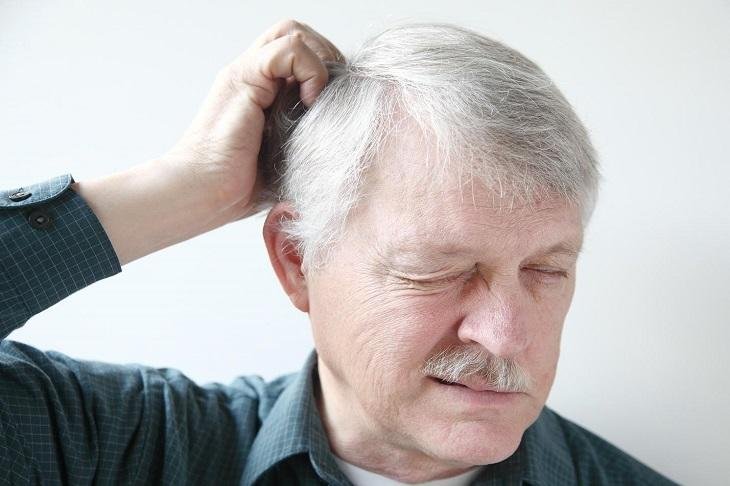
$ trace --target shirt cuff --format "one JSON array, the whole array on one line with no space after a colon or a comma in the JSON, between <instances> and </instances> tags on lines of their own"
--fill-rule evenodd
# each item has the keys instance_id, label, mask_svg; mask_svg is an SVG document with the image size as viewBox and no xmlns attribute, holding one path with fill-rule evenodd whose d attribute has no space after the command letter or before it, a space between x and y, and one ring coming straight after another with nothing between
<instances>
[{"instance_id":1,"label":"shirt cuff","mask_svg":"<svg viewBox=\"0 0 730 486\"><path fill-rule=\"evenodd\" d=\"M69 186L75 181L70 173L27 187L0 191L0 339L4 338L9 332L25 323L29 318L79 290L97 281L121 272L119 260L106 233L98 220L84 200Z\"/></svg>"}]
</instances>

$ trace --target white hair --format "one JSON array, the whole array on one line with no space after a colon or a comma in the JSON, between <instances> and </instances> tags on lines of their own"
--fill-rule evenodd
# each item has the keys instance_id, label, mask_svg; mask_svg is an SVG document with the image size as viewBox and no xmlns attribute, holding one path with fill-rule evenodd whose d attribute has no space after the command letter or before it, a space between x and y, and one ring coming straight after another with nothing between
<instances>
[{"instance_id":1,"label":"white hair","mask_svg":"<svg viewBox=\"0 0 730 486\"><path fill-rule=\"evenodd\" d=\"M480 377L484 383L501 392L528 392L533 385L533 381L524 369L511 359L502 357L489 353L480 345L466 345L462 346L452 346L430 357L424 364L421 370L424 375L436 378L447 383L460 383L469 377L474 376Z\"/></svg>"},{"instance_id":2,"label":"white hair","mask_svg":"<svg viewBox=\"0 0 730 486\"><path fill-rule=\"evenodd\" d=\"M281 223L303 260L303 268L314 269L325 263L332 248L346 227L347 217L362 198L365 177L404 115L413 122L434 145L436 156L425 158L422 174L437 182L449 173L479 181L499 197L529 201L544 195L557 195L580 207L586 225L595 205L599 177L597 158L586 131L567 100L538 66L517 51L473 31L449 24L413 23L391 27L367 41L344 62L328 63L330 80L309 110L297 101L296 89L283 94L271 109L259 161L267 190L261 194L260 209L279 201L291 201L299 217Z\"/></svg>"}]
</instances>

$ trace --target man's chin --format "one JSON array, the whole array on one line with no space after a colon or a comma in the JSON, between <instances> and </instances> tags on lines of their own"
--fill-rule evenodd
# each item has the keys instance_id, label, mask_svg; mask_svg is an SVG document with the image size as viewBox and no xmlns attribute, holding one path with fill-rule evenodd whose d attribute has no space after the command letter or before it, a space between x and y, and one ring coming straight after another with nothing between
<instances>
[{"instance_id":1,"label":"man's chin","mask_svg":"<svg viewBox=\"0 0 730 486\"><path fill-rule=\"evenodd\" d=\"M434 436L431 449L435 456L449 462L460 463L468 466L494 464L502 461L514 454L520 443L525 429L520 427L496 427L492 424L471 423L452 426L447 438Z\"/></svg>"}]
</instances>

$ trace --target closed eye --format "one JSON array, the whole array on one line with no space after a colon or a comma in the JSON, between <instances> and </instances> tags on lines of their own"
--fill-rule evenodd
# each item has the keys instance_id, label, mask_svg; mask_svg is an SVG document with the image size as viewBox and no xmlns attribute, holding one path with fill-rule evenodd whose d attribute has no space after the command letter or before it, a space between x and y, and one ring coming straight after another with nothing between
<instances>
[{"instance_id":1,"label":"closed eye","mask_svg":"<svg viewBox=\"0 0 730 486\"><path fill-rule=\"evenodd\" d=\"M403 278L405 281L416 284L428 285L432 285L445 284L452 282L460 277L460 275L453 275L445 277L436 279L422 280Z\"/></svg>"},{"instance_id":2,"label":"closed eye","mask_svg":"<svg viewBox=\"0 0 730 486\"><path fill-rule=\"evenodd\" d=\"M403 276L398 276L399 279L413 286L430 287L443 286L454 282L463 278L467 278L474 272L470 271L471 272L465 272L457 273L437 278L428 278L420 279Z\"/></svg>"},{"instance_id":3,"label":"closed eye","mask_svg":"<svg viewBox=\"0 0 730 486\"><path fill-rule=\"evenodd\" d=\"M568 277L568 272L564 270L546 267L526 267L523 269L530 272L536 277L547 281L554 280L558 280L563 279Z\"/></svg>"},{"instance_id":4,"label":"closed eye","mask_svg":"<svg viewBox=\"0 0 730 486\"><path fill-rule=\"evenodd\" d=\"M421 288L425 289L442 287L461 280L465 282L469 280L477 270L473 269L469 271L458 273L436 278L417 278L404 275L398 275L397 278L401 281L406 283L413 288ZM568 271L554 267L528 266L521 269L528 273L531 278L545 284L555 284L569 277Z\"/></svg>"}]
</instances>

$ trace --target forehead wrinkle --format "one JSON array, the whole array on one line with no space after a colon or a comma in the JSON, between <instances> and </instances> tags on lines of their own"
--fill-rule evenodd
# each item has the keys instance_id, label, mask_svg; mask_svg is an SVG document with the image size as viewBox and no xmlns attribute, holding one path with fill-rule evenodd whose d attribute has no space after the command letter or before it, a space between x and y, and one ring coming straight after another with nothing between
<instances>
[{"instance_id":1,"label":"forehead wrinkle","mask_svg":"<svg viewBox=\"0 0 730 486\"><path fill-rule=\"evenodd\" d=\"M577 259L582 249L582 240L576 241L569 239L537 250L533 255L539 257L560 256L565 256Z\"/></svg>"},{"instance_id":2,"label":"forehead wrinkle","mask_svg":"<svg viewBox=\"0 0 730 486\"><path fill-rule=\"evenodd\" d=\"M389 242L384 246L378 244L377 249L383 268L388 269L399 266L403 269L413 269L431 267L436 265L445 266L455 262L457 258L469 256L479 260L482 256L479 251L457 242L440 242L429 239L424 240L420 243L413 239L403 241ZM525 259L541 259L558 264L566 264L564 258L568 258L571 262L577 260L582 248L582 237L573 235L565 236L553 244L547 243L534 250L523 248ZM491 247L490 254L501 254L504 250L503 245L512 246L508 240L501 240L502 244Z\"/></svg>"},{"instance_id":3,"label":"forehead wrinkle","mask_svg":"<svg viewBox=\"0 0 730 486\"><path fill-rule=\"evenodd\" d=\"M466 254L470 250L457 243L448 242L443 236L444 231L440 231L442 238L425 237L418 234L397 239L381 241L372 246L382 266L389 268L397 264L443 263L452 258ZM417 261L412 260L416 257Z\"/></svg>"},{"instance_id":4,"label":"forehead wrinkle","mask_svg":"<svg viewBox=\"0 0 730 486\"><path fill-rule=\"evenodd\" d=\"M549 211L555 208L542 208L538 211L531 211L526 214L513 212L494 215L496 217L473 217L441 219L433 219L427 223L421 218L421 227L413 232L413 226L407 229L378 242L378 248L382 257L387 258L399 253L414 253L418 252L436 254L446 256L454 256L469 252L471 248L463 243L470 232L469 227L476 228L478 233L487 231L499 240L527 238L533 240L559 240L555 243L538 248L535 253L557 253L574 256L580 253L582 245L582 232L571 231L566 235L557 234L558 238L549 238L550 228L564 228L564 220L554 221L536 213ZM437 220L438 224L427 224Z\"/></svg>"},{"instance_id":5,"label":"forehead wrinkle","mask_svg":"<svg viewBox=\"0 0 730 486\"><path fill-rule=\"evenodd\" d=\"M396 264L414 267L454 263L457 257L468 255L478 259L487 251L492 254L520 251L524 257L542 257L548 255L578 257L582 236L570 230L570 235L566 235L565 200L550 198L506 206L500 203L505 200L495 201L482 191L473 198L463 201L461 191L453 190L434 193L422 191L411 194L403 181L398 185L390 178L389 190L374 197L371 215L376 218L364 223L371 228L373 224L389 231L375 233L375 244L368 245L373 253L381 270L390 270ZM388 225L382 226L379 221L387 221ZM399 186L399 191L393 192L394 186Z\"/></svg>"}]
</instances>

